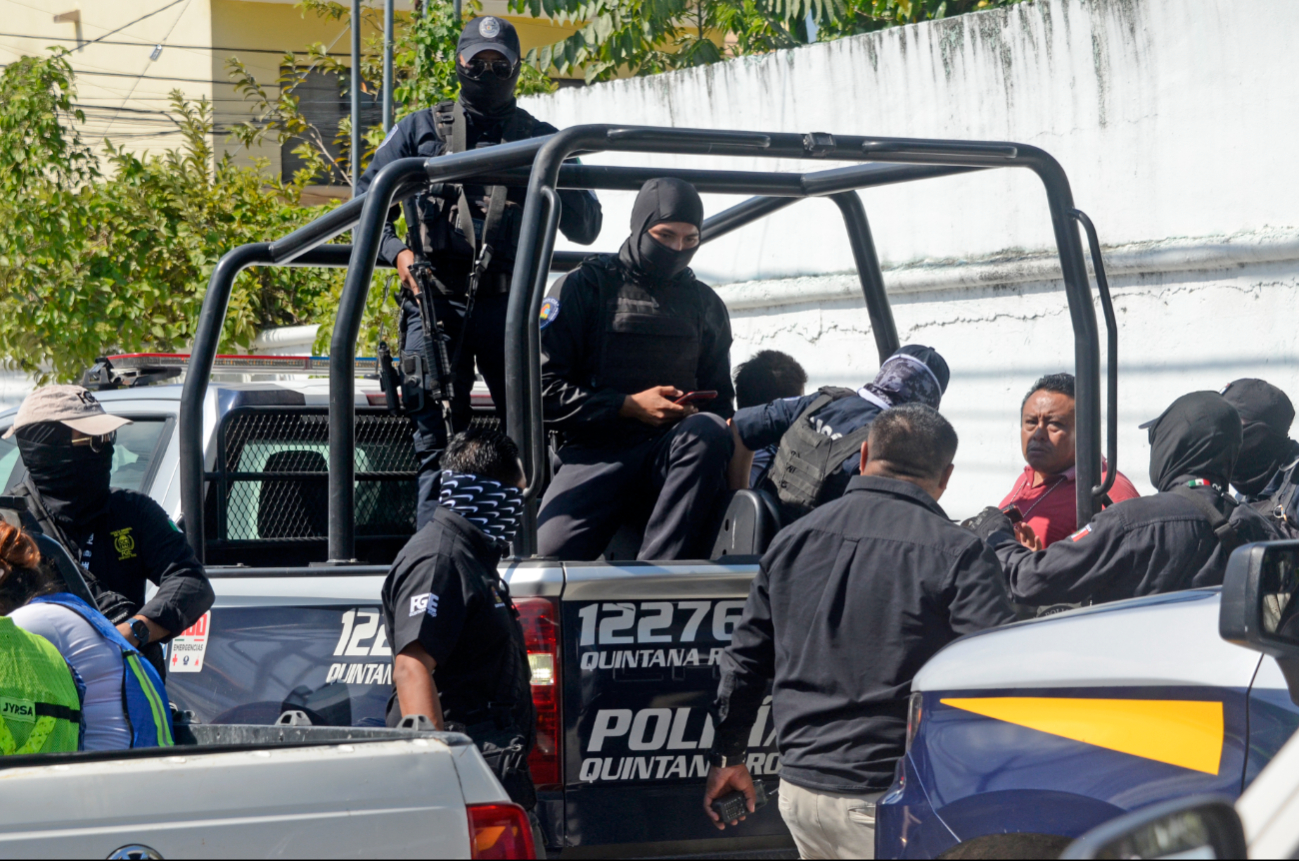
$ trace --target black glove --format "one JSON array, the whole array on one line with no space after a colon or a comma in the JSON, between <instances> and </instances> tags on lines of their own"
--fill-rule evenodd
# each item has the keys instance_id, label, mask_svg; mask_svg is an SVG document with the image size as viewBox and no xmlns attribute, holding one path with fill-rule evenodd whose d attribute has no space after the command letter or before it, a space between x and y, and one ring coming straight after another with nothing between
<instances>
[{"instance_id":1,"label":"black glove","mask_svg":"<svg viewBox=\"0 0 1299 861\"><path fill-rule=\"evenodd\" d=\"M1013 537L1014 533L1013 523L1009 517L997 507L989 506L973 517L961 522L962 526L974 532L978 537L986 542L996 533L1003 532Z\"/></svg>"}]
</instances>

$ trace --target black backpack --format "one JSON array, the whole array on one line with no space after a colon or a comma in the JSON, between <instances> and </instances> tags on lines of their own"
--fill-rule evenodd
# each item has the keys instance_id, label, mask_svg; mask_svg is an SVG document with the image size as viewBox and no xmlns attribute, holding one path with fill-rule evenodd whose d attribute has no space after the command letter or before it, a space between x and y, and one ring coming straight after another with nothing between
<instances>
[{"instance_id":1,"label":"black backpack","mask_svg":"<svg viewBox=\"0 0 1299 861\"><path fill-rule=\"evenodd\" d=\"M818 395L802 412L781 438L778 449L766 479L779 500L787 523L808 513L820 505L842 496L846 489L850 477L840 469L842 462L859 449L869 434L869 424L835 439L817 430L812 423L812 416L833 401L858 394L854 390L836 387L824 387L818 390Z\"/></svg>"}]
</instances>

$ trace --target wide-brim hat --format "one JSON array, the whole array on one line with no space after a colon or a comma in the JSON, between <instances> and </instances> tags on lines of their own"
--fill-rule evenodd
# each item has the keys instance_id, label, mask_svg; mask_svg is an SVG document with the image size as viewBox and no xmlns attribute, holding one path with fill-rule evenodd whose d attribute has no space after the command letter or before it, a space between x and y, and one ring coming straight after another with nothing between
<instances>
[{"instance_id":1,"label":"wide-brim hat","mask_svg":"<svg viewBox=\"0 0 1299 861\"><path fill-rule=\"evenodd\" d=\"M130 419L108 414L91 392L78 385L50 385L32 392L21 404L14 423L3 435L5 439L12 437L16 431L26 426L43 423L56 422L90 436L99 436L111 433L132 422Z\"/></svg>"}]
</instances>

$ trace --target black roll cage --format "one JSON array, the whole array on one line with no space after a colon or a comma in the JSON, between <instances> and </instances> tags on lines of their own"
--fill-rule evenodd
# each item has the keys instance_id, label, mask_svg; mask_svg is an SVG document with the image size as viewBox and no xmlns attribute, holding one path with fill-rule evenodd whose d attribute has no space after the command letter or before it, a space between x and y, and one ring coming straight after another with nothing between
<instances>
[{"instance_id":1,"label":"black roll cage","mask_svg":"<svg viewBox=\"0 0 1299 861\"><path fill-rule=\"evenodd\" d=\"M546 478L546 441L540 395L539 313L549 271L574 269L587 253L553 251L560 214L559 188L637 190L649 178L671 176L693 183L701 192L756 195L704 221L702 240L708 242L807 197L828 197L838 206L846 227L881 362L900 346L859 189L1002 167L1031 169L1045 186L1074 334L1076 395L1077 526L1088 523L1113 482L1117 461L1117 329L1095 229L1086 215L1074 208L1068 179L1058 161L1039 148L1010 142L982 142L583 124L544 137L434 158L405 158L390 163L377 174L367 192L274 242L243 245L225 254L214 270L202 307L180 406L180 467L182 514L186 536L201 560L204 553L204 496L203 405L235 277L246 267L258 265L348 268L330 346L328 558L335 565L355 562L354 482L356 342L379 251L383 226L391 206L436 181L528 186L506 320L506 416L510 434L519 444L529 481L524 527L514 542L519 556L536 555L536 506ZM570 157L604 151L848 161L864 164L806 173L566 165ZM1086 230L1108 333L1107 474L1102 484L1099 337L1077 222ZM353 245L325 244L348 229L354 229Z\"/></svg>"}]
</instances>

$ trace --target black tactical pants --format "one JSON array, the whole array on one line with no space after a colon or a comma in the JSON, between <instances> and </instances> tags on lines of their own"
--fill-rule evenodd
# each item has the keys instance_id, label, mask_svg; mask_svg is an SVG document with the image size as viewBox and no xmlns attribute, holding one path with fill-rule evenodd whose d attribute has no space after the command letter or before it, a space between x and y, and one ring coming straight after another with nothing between
<instances>
[{"instance_id":1,"label":"black tactical pants","mask_svg":"<svg viewBox=\"0 0 1299 861\"><path fill-rule=\"evenodd\" d=\"M600 556L621 524L640 511L650 509L638 560L706 559L712 550L720 507L727 493L726 470L734 449L731 434L724 420L712 413L698 413L681 421L666 433L627 447L564 446L558 456L562 465L545 494L539 516L539 554L567 560L593 560Z\"/></svg>"},{"instance_id":2,"label":"black tactical pants","mask_svg":"<svg viewBox=\"0 0 1299 861\"><path fill-rule=\"evenodd\" d=\"M432 307L448 338L447 353L449 359L454 358L456 348L462 338L467 338L454 373L454 399L452 403L452 424L455 432L468 428L472 415L470 395L475 379L475 365L486 381L504 429L505 380L504 333L508 294L501 293L486 295L480 293L476 298L472 316L466 332L463 317L465 310L463 302L435 294ZM423 410L410 416L413 425L415 450L418 463L418 484L417 529L422 528L431 518L438 504L440 457L448 442L438 403L428 401ZM411 352L424 350L424 337L418 305L413 297L403 294L401 323L405 337L405 351Z\"/></svg>"}]
</instances>

